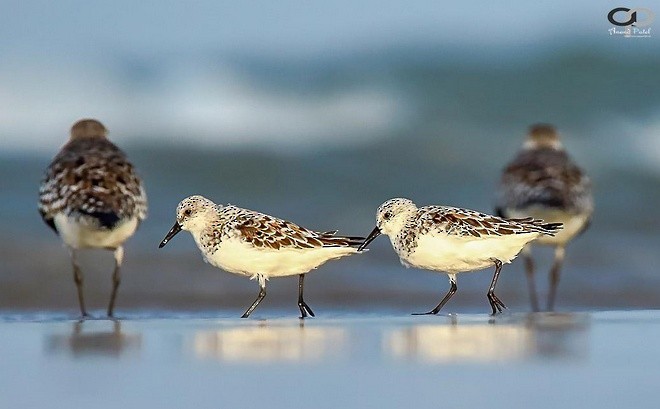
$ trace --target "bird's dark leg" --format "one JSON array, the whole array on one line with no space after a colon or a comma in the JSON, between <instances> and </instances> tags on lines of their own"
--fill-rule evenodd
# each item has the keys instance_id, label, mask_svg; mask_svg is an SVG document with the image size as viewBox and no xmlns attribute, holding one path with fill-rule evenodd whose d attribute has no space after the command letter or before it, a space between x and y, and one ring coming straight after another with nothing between
<instances>
[{"instance_id":1,"label":"bird's dark leg","mask_svg":"<svg viewBox=\"0 0 660 409\"><path fill-rule=\"evenodd\" d=\"M562 245L555 248L555 257L553 265L550 272L550 286L547 304L547 308L549 311L553 311L555 302L556 293L560 278L561 269L563 262L565 254L565 249Z\"/></svg>"},{"instance_id":2,"label":"bird's dark leg","mask_svg":"<svg viewBox=\"0 0 660 409\"><path fill-rule=\"evenodd\" d=\"M122 246L118 246L114 251L115 267L113 273L112 279L113 285L109 305L107 311L108 317L113 317L114 311L114 307L118 289L121 282L120 270L123 259L124 252Z\"/></svg>"},{"instance_id":3,"label":"bird's dark leg","mask_svg":"<svg viewBox=\"0 0 660 409\"><path fill-rule=\"evenodd\" d=\"M441 309L457 291L456 278L455 274L449 274L449 278L451 286L450 290L448 292L440 302L437 306L430 311L425 313L414 313L411 315L434 315L438 313Z\"/></svg>"},{"instance_id":4,"label":"bird's dark leg","mask_svg":"<svg viewBox=\"0 0 660 409\"><path fill-rule=\"evenodd\" d=\"M83 289L83 275L77 261L77 250L72 248L70 250L74 276L74 281L77 287L78 298L81 315L84 318L89 317L85 307Z\"/></svg>"},{"instance_id":5,"label":"bird's dark leg","mask_svg":"<svg viewBox=\"0 0 660 409\"><path fill-rule=\"evenodd\" d=\"M266 296L265 281L265 279L260 276L259 279L260 290L258 295L254 302L252 304L245 312L241 317L242 318L248 318L250 315Z\"/></svg>"},{"instance_id":6,"label":"bird's dark leg","mask_svg":"<svg viewBox=\"0 0 660 409\"><path fill-rule=\"evenodd\" d=\"M529 293L532 311L537 312L540 310L539 307L536 289L535 283L534 272L534 262L532 257L531 250L529 245L524 248L523 253Z\"/></svg>"},{"instance_id":7,"label":"bird's dark leg","mask_svg":"<svg viewBox=\"0 0 660 409\"><path fill-rule=\"evenodd\" d=\"M298 294L298 304L301 314L301 319L305 318L309 315L315 318L315 315L309 306L305 302L303 298L304 283L304 279L305 275L300 273L299 277Z\"/></svg>"},{"instance_id":8,"label":"bird's dark leg","mask_svg":"<svg viewBox=\"0 0 660 409\"><path fill-rule=\"evenodd\" d=\"M492 316L499 312L501 313L506 307L502 301L494 294L494 290L501 271L502 266L502 262L496 259L494 262L496 267L490 287L487 295L490 305L492 309Z\"/></svg>"}]
</instances>

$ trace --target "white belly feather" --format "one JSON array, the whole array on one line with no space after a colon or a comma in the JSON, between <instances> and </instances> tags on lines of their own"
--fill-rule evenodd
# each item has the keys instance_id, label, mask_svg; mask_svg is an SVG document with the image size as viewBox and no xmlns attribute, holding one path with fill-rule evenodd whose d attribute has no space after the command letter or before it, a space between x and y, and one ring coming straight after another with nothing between
<instances>
[{"instance_id":1,"label":"white belly feather","mask_svg":"<svg viewBox=\"0 0 660 409\"><path fill-rule=\"evenodd\" d=\"M58 232L66 244L71 247L76 249L87 248L104 248L113 249L123 244L136 231L139 219L135 218L120 222L114 229L100 229L90 224L85 223L83 219L79 219L71 218L61 213L54 216L54 223Z\"/></svg>"},{"instance_id":2,"label":"white belly feather","mask_svg":"<svg viewBox=\"0 0 660 409\"><path fill-rule=\"evenodd\" d=\"M484 238L462 237L437 233L423 235L417 239L417 246L411 254L400 260L405 264L424 269L443 271L451 274L482 269L494 265L494 258L504 263L510 263L528 242L538 237L539 233L530 233Z\"/></svg>"},{"instance_id":3,"label":"white belly feather","mask_svg":"<svg viewBox=\"0 0 660 409\"><path fill-rule=\"evenodd\" d=\"M306 249L281 248L277 250L271 249L257 248L249 244L236 240L226 240L221 243L220 247L215 253L204 256L207 262L228 272L251 277L258 275L264 276L265 278L289 276L305 273L320 266L330 260L356 253L357 249L350 247L326 247Z\"/></svg>"}]
</instances>

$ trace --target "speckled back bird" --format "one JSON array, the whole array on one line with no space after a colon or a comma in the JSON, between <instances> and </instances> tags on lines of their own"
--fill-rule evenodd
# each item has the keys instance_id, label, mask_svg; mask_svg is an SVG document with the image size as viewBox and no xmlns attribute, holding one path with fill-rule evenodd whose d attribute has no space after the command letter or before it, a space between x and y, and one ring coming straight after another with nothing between
<instances>
[{"instance_id":1,"label":"speckled back bird","mask_svg":"<svg viewBox=\"0 0 660 409\"><path fill-rule=\"evenodd\" d=\"M315 315L303 299L304 275L328 261L359 253L357 247L364 241L364 237L338 236L337 231L319 232L308 229L286 220L258 212L229 205L217 204L199 194L183 199L177 207L175 223L158 246L163 247L182 230L189 231L193 237L206 262L227 272L257 280L260 288L258 296L241 317L247 319L266 296L266 281L273 277L299 276L298 297L298 305L302 318Z\"/></svg>"},{"instance_id":2,"label":"speckled back bird","mask_svg":"<svg viewBox=\"0 0 660 409\"><path fill-rule=\"evenodd\" d=\"M432 311L413 315L437 314L457 291L457 273L475 271L494 266L495 270L487 296L493 315L503 311L506 306L494 293L503 264L511 262L527 243L544 236L550 236L561 230L561 223L546 223L542 220L529 218L509 220L467 209L445 206L426 206L418 208L409 198L394 198L383 203L378 209L376 215L376 226L358 249L363 250L372 241L381 234L387 235L402 264L407 267L414 267L447 273L450 281L450 290Z\"/></svg>"},{"instance_id":3,"label":"speckled back bird","mask_svg":"<svg viewBox=\"0 0 660 409\"><path fill-rule=\"evenodd\" d=\"M113 316L116 296L121 279L120 270L124 253L123 246L126 240L133 235L141 221L147 217L147 198L142 182L124 153L107 138L108 131L101 122L93 119L82 119L72 126L69 140L61 149L47 169L39 191L39 211L44 222L56 232L70 250L74 280L77 288L80 311L83 317L88 316L83 296L83 275L77 260L78 250L92 248L112 250L114 254L115 266L112 278L112 291L107 311L108 316Z\"/></svg>"},{"instance_id":4,"label":"speckled back bird","mask_svg":"<svg viewBox=\"0 0 660 409\"><path fill-rule=\"evenodd\" d=\"M564 148L558 134L552 125L538 124L530 127L529 132L521 150L503 171L498 192L496 212L500 216L510 218L530 217L542 219L547 222L563 224L564 228L553 236L543 236L534 243L555 246L554 262L550 272L550 284L547 305L547 310L553 310L566 246L572 239L584 231L590 224L594 206L590 180L581 168L576 165ZM534 264L529 245L524 251L526 271L532 309L538 311L539 307L534 278Z\"/></svg>"}]
</instances>

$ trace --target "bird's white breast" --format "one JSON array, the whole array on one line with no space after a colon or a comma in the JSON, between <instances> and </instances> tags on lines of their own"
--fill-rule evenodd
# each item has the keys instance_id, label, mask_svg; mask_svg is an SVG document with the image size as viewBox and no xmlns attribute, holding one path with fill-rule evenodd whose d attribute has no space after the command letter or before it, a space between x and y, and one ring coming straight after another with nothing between
<instances>
[{"instance_id":1,"label":"bird's white breast","mask_svg":"<svg viewBox=\"0 0 660 409\"><path fill-rule=\"evenodd\" d=\"M402 263L420 268L455 273L477 270L493 266L495 258L504 263L508 263L512 261L526 244L537 237L540 233L528 233L484 238L450 235L438 232L421 235L417 239L417 247L403 259Z\"/></svg>"},{"instance_id":2,"label":"bird's white breast","mask_svg":"<svg viewBox=\"0 0 660 409\"><path fill-rule=\"evenodd\" d=\"M136 218L121 221L112 229L100 229L90 223L86 223L84 218L77 219L66 215L63 213L58 213L54 218L54 222L58 232L66 244L71 247L76 249L87 248L108 248L113 249L123 244L136 231L138 224L138 219Z\"/></svg>"},{"instance_id":3,"label":"bird's white breast","mask_svg":"<svg viewBox=\"0 0 660 409\"><path fill-rule=\"evenodd\" d=\"M204 250L203 246L198 245L202 251L207 262L226 271L236 274L250 276L261 275L267 278L295 275L305 273L320 266L330 260L358 252L355 248L347 247L326 247L299 249L293 248L284 248L276 249L256 247L236 239L223 240L216 252L211 253Z\"/></svg>"}]
</instances>

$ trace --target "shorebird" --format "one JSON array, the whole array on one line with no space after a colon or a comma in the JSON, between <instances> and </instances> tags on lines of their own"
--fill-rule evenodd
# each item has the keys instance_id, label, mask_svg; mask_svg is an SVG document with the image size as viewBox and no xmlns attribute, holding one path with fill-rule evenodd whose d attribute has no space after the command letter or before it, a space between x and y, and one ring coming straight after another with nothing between
<instances>
[{"instance_id":1,"label":"shorebird","mask_svg":"<svg viewBox=\"0 0 660 409\"><path fill-rule=\"evenodd\" d=\"M302 318L315 315L303 299L303 288L305 274L330 260L339 258L359 252L357 247L364 241L364 237L352 237L336 236L337 231L317 232L269 215L231 205L220 205L202 196L194 195L183 200L178 204L175 223L158 247L163 248L180 230L190 231L206 262L227 272L257 280L260 288L258 296L241 317L246 319L266 296L266 281L272 277L299 275L298 294L298 305Z\"/></svg>"},{"instance_id":2,"label":"shorebird","mask_svg":"<svg viewBox=\"0 0 660 409\"><path fill-rule=\"evenodd\" d=\"M385 202L377 209L376 226L358 250L362 250L372 241L382 233L388 236L394 249L404 266L444 272L448 274L451 287L449 291L434 309L428 312L414 315L437 314L457 290L456 277L458 273L483 269L495 265L495 271L487 295L493 316L507 307L494 293L495 288L503 263L510 263L526 244L542 236L553 236L562 226L558 223L548 223L530 218L509 220L475 211L461 208L441 206L427 206L419 208L410 199L396 198Z\"/></svg>"},{"instance_id":3,"label":"shorebird","mask_svg":"<svg viewBox=\"0 0 660 409\"><path fill-rule=\"evenodd\" d=\"M550 222L563 224L563 230L554 236L540 237L536 244L555 246L554 262L550 272L550 284L547 307L550 311L554 309L557 288L560 278L560 273L565 254L565 248L569 241L584 231L589 225L594 207L590 181L586 174L576 165L565 150L554 127L546 124L538 124L531 127L521 150L503 171L498 193L496 213L504 217L535 217ZM539 308L534 279L534 264L530 248L526 247L523 252L524 256L532 309L537 312Z\"/></svg>"},{"instance_id":4,"label":"shorebird","mask_svg":"<svg viewBox=\"0 0 660 409\"><path fill-rule=\"evenodd\" d=\"M93 119L82 119L72 126L69 140L61 149L49 166L40 187L38 208L42 218L61 238L70 251L75 283L77 288L80 311L83 317L87 317L83 292L83 275L77 260L78 250L92 248L112 250L114 254L115 266L112 278L113 287L106 315L112 317L118 289L121 280L120 271L124 253L123 243L133 235L141 221L147 217L147 198L142 182L124 153L106 138L108 131L101 122Z\"/></svg>"}]
</instances>

